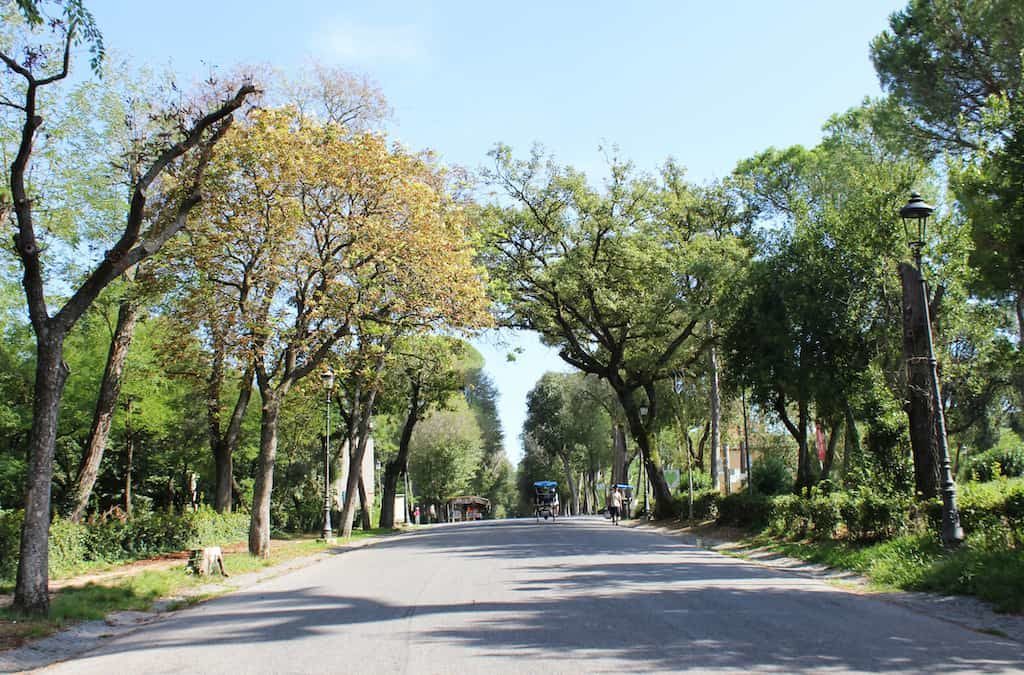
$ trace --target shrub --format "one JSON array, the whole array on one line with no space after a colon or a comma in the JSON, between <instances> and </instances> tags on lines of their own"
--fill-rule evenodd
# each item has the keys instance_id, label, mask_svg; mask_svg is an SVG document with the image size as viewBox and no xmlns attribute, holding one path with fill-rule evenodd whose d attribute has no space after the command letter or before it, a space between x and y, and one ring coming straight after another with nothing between
<instances>
[{"instance_id":1,"label":"shrub","mask_svg":"<svg viewBox=\"0 0 1024 675\"><path fill-rule=\"evenodd\" d=\"M700 520L716 519L719 514L719 506L722 498L720 493L716 490L706 489L694 494L694 518ZM685 513L685 500L684 503L684 510L681 512Z\"/></svg>"},{"instance_id":2,"label":"shrub","mask_svg":"<svg viewBox=\"0 0 1024 675\"><path fill-rule=\"evenodd\" d=\"M20 543L20 532L23 514L21 511L0 511L0 580L14 579L16 572Z\"/></svg>"},{"instance_id":3,"label":"shrub","mask_svg":"<svg viewBox=\"0 0 1024 675\"><path fill-rule=\"evenodd\" d=\"M851 495L848 502L840 506L844 523L851 538L861 541L871 541L891 538L905 531L909 522L910 506L909 499L893 494L885 494L867 487L863 487Z\"/></svg>"},{"instance_id":4,"label":"shrub","mask_svg":"<svg viewBox=\"0 0 1024 675\"><path fill-rule=\"evenodd\" d=\"M810 522L808 501L797 495L783 495L772 498L772 506L769 516L769 529L780 536L801 538L806 535Z\"/></svg>"},{"instance_id":5,"label":"shrub","mask_svg":"<svg viewBox=\"0 0 1024 675\"><path fill-rule=\"evenodd\" d=\"M808 520L812 527L812 533L815 539L825 539L834 537L840 524L845 524L844 513L850 512L846 506L850 500L849 495L839 492L829 494L817 493L812 496L807 506Z\"/></svg>"},{"instance_id":6,"label":"shrub","mask_svg":"<svg viewBox=\"0 0 1024 675\"><path fill-rule=\"evenodd\" d=\"M1019 477L1024 476L1024 447L1018 444L1010 445L1001 445L971 457L964 463L962 474L971 479L982 482L992 481L1000 477Z\"/></svg>"},{"instance_id":7,"label":"shrub","mask_svg":"<svg viewBox=\"0 0 1024 675\"><path fill-rule=\"evenodd\" d=\"M772 506L772 499L765 495L743 492L732 494L721 499L718 507L719 513L717 520L717 525L749 528L760 528L768 524L769 516Z\"/></svg>"},{"instance_id":8,"label":"shrub","mask_svg":"<svg viewBox=\"0 0 1024 675\"><path fill-rule=\"evenodd\" d=\"M131 518L108 517L77 525L65 519L57 519L51 524L49 546L50 573L55 576L69 574L85 562L118 562L215 544L224 544L245 540L250 516L245 513L218 514L207 506L196 511L179 514L169 513L140 512ZM0 512L0 579L13 579L17 568L22 512Z\"/></svg>"},{"instance_id":9,"label":"shrub","mask_svg":"<svg viewBox=\"0 0 1024 675\"><path fill-rule=\"evenodd\" d=\"M793 478L783 459L777 456L768 456L751 464L751 480L754 490L763 495L778 495L788 493L793 483Z\"/></svg>"}]
</instances>

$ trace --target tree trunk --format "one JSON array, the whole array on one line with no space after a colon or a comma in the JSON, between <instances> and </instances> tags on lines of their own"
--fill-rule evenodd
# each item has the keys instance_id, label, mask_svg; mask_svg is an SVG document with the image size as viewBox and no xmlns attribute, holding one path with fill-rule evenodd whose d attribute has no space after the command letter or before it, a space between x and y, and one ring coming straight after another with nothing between
<instances>
[{"instance_id":1,"label":"tree trunk","mask_svg":"<svg viewBox=\"0 0 1024 675\"><path fill-rule=\"evenodd\" d=\"M351 536L355 512L355 501L358 496L362 470L362 465L366 449L369 432L369 415L362 416L361 411L354 410L351 415L353 422L358 427L358 434L349 433L349 469L346 484L346 494L341 516L342 524L342 536L347 538ZM372 410L373 401L376 395L371 395L369 401L364 410L368 411Z\"/></svg>"},{"instance_id":2,"label":"tree trunk","mask_svg":"<svg viewBox=\"0 0 1024 675\"><path fill-rule=\"evenodd\" d=\"M831 432L827 444L826 455L823 464L820 478L823 480L829 479L834 464L836 452L836 447L843 427L842 418L835 418L831 424Z\"/></svg>"},{"instance_id":3,"label":"tree trunk","mask_svg":"<svg viewBox=\"0 0 1024 675\"><path fill-rule=\"evenodd\" d=\"M24 519L21 532L19 560L13 609L20 613L46 614L49 607L48 584L48 536L50 521L50 503L55 442L58 422L60 400L69 371L62 358L64 334L49 328L37 337L37 358L34 391L33 422L29 437Z\"/></svg>"},{"instance_id":4,"label":"tree trunk","mask_svg":"<svg viewBox=\"0 0 1024 675\"><path fill-rule=\"evenodd\" d=\"M675 505L669 488L660 465L652 455L648 435L632 397L632 393L615 390L625 412L632 436L638 447L641 458L654 490L655 503L655 516L660 519L672 517L675 513Z\"/></svg>"},{"instance_id":5,"label":"tree trunk","mask_svg":"<svg viewBox=\"0 0 1024 675\"><path fill-rule=\"evenodd\" d=\"M860 454L860 437L852 407L848 401L844 399L844 411L846 423L846 435L844 445L842 468L842 476L845 483L849 473L849 469L852 463Z\"/></svg>"},{"instance_id":6,"label":"tree trunk","mask_svg":"<svg viewBox=\"0 0 1024 675\"><path fill-rule=\"evenodd\" d=\"M395 500L398 483L402 473L398 463L397 459L392 459L385 464L384 474L382 482L382 498L380 518L379 524L381 528L393 528L395 519Z\"/></svg>"},{"instance_id":7,"label":"tree trunk","mask_svg":"<svg viewBox=\"0 0 1024 675\"><path fill-rule=\"evenodd\" d=\"M710 464L713 486L716 491L721 489L719 478L719 464L721 440L720 428L721 418L721 403L719 385L719 371L716 348L712 345L709 350L710 382L710 425L711 429ZM713 324L709 320L708 325L709 338L713 332Z\"/></svg>"},{"instance_id":8,"label":"tree trunk","mask_svg":"<svg viewBox=\"0 0 1024 675\"><path fill-rule=\"evenodd\" d=\"M936 409L931 393L931 373L927 350L927 329L921 291L921 280L919 271L911 265L904 263L899 266L903 293L903 351L907 369L908 398L906 404L913 458L916 492L920 498L929 499L937 496L940 483L940 467Z\"/></svg>"},{"instance_id":9,"label":"tree trunk","mask_svg":"<svg viewBox=\"0 0 1024 675\"><path fill-rule=\"evenodd\" d=\"M98 473L104 451L109 438L109 434L120 391L124 366L134 334L138 309L136 303L128 299L122 299L119 305L117 320L111 341L104 373L101 382L92 424L73 489L73 508L68 517L74 522L80 522L87 508Z\"/></svg>"},{"instance_id":10,"label":"tree trunk","mask_svg":"<svg viewBox=\"0 0 1024 675\"><path fill-rule=\"evenodd\" d=\"M394 510L395 494L397 490L398 479L403 475L407 475L409 450L412 434L420 414L420 382L414 379L410 386L410 404L400 437L398 451L396 457L385 466L380 525L381 528L394 528ZM412 495L407 493L406 501L407 505L411 503Z\"/></svg>"},{"instance_id":11,"label":"tree trunk","mask_svg":"<svg viewBox=\"0 0 1024 675\"><path fill-rule=\"evenodd\" d=\"M572 511L572 515L579 513L579 503L577 485L570 463L568 454L563 452L558 454L562 462L569 488L571 497L569 506Z\"/></svg>"},{"instance_id":12,"label":"tree trunk","mask_svg":"<svg viewBox=\"0 0 1024 675\"><path fill-rule=\"evenodd\" d=\"M131 422L131 417L133 412L132 399L128 398L126 409L125 429L126 439L126 455L124 485L124 505L125 513L130 517L132 513L132 478L134 459L134 437Z\"/></svg>"},{"instance_id":13,"label":"tree trunk","mask_svg":"<svg viewBox=\"0 0 1024 675\"><path fill-rule=\"evenodd\" d=\"M371 515L372 504L369 503L362 471L359 474L358 489L361 511L361 526L364 531L372 530Z\"/></svg>"},{"instance_id":14,"label":"tree trunk","mask_svg":"<svg viewBox=\"0 0 1024 675\"><path fill-rule=\"evenodd\" d=\"M257 470L255 478L248 544L249 555L267 558L270 553L270 511L277 446L277 428L280 404L277 394L268 387L261 387L262 404L261 409L260 451L257 460Z\"/></svg>"}]
</instances>

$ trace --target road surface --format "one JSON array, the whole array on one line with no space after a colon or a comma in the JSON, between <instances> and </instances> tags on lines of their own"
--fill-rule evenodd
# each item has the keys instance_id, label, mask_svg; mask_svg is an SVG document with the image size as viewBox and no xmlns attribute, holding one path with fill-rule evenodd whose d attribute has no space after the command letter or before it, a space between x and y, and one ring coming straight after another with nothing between
<instances>
[{"instance_id":1,"label":"road surface","mask_svg":"<svg viewBox=\"0 0 1024 675\"><path fill-rule=\"evenodd\" d=\"M613 525L600 518L535 523L531 520L489 522L427 528L362 549L342 553L314 565L172 615L45 672L108 675L116 673L556 673L704 671L853 672L1004 672L1024 669L1024 645L973 631L889 603L683 544L678 538Z\"/></svg>"}]
</instances>

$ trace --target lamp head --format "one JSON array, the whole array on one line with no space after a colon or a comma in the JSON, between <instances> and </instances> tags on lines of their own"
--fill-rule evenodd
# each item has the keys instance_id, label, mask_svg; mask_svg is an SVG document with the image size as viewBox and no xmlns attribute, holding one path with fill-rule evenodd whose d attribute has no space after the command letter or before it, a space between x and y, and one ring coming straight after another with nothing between
<instances>
[{"instance_id":1,"label":"lamp head","mask_svg":"<svg viewBox=\"0 0 1024 675\"><path fill-rule=\"evenodd\" d=\"M934 211L934 207L924 201L918 192L913 192L906 205L901 208L899 212L909 246L917 252L923 247L925 239L928 219Z\"/></svg>"},{"instance_id":2,"label":"lamp head","mask_svg":"<svg viewBox=\"0 0 1024 675\"><path fill-rule=\"evenodd\" d=\"M334 387L335 377L334 371L328 366L321 375L322 381L324 387L327 391L331 391Z\"/></svg>"}]
</instances>

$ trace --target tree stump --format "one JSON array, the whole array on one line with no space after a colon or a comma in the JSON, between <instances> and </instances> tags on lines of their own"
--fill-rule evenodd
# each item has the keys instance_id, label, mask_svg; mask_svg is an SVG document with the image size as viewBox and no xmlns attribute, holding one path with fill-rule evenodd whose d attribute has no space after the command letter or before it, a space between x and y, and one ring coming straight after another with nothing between
<instances>
[{"instance_id":1,"label":"tree stump","mask_svg":"<svg viewBox=\"0 0 1024 675\"><path fill-rule=\"evenodd\" d=\"M188 572L202 576L207 576L215 571L215 566L224 577L229 576L224 567L222 548L218 547L206 547L199 549L192 549L188 565Z\"/></svg>"}]
</instances>

